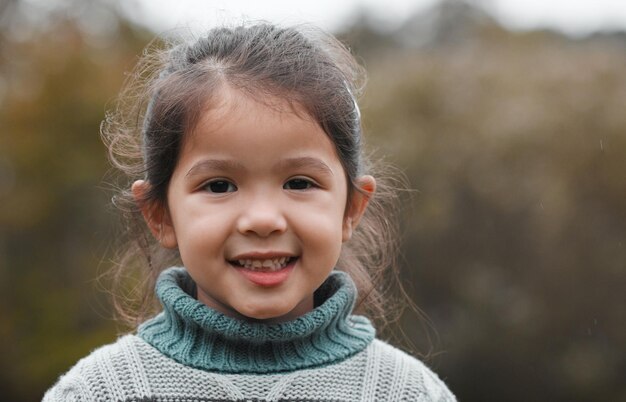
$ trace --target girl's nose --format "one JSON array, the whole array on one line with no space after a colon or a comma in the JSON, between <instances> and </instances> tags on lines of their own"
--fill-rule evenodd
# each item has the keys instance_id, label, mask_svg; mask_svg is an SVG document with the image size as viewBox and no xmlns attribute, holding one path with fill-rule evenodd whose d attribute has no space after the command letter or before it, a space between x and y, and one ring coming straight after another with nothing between
<instances>
[{"instance_id":1,"label":"girl's nose","mask_svg":"<svg viewBox=\"0 0 626 402\"><path fill-rule=\"evenodd\" d=\"M261 237L267 237L272 234L285 232L287 228L287 222L285 217L282 212L280 207L276 201L271 201L267 200L262 202L255 202L250 204L240 216L237 223L237 230L244 235L255 234Z\"/></svg>"}]
</instances>

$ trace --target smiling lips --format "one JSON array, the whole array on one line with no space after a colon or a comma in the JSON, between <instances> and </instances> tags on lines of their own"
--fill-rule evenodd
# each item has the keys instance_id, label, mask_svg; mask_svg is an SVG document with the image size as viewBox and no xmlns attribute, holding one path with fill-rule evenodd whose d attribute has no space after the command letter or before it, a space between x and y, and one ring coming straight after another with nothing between
<instances>
[{"instance_id":1,"label":"smiling lips","mask_svg":"<svg viewBox=\"0 0 626 402\"><path fill-rule=\"evenodd\" d=\"M238 258L230 262L236 269L242 275L253 283L259 286L268 287L277 286L286 280L295 266L298 257L281 256L272 258Z\"/></svg>"},{"instance_id":2,"label":"smiling lips","mask_svg":"<svg viewBox=\"0 0 626 402\"><path fill-rule=\"evenodd\" d=\"M242 267L247 269L251 269L257 271L277 271L283 268L296 257L279 257L281 258L266 259L262 260L258 259L239 259L234 262Z\"/></svg>"}]
</instances>

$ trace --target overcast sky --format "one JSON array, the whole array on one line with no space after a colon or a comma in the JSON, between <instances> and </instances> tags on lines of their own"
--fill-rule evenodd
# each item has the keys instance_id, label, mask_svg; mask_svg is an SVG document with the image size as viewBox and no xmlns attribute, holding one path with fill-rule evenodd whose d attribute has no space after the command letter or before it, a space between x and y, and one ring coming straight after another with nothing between
<instances>
[{"instance_id":1,"label":"overcast sky","mask_svg":"<svg viewBox=\"0 0 626 402\"><path fill-rule=\"evenodd\" d=\"M311 22L329 30L334 30L349 22L358 8L368 10L385 26L392 27L398 25L414 12L433 5L437 0L226 0L138 0L139 8L133 11L133 16L161 31L183 28L205 28L217 22L245 19L262 19L284 23ZM626 0L474 0L487 5L494 15L504 23L512 28L523 29L542 27L554 28L576 35L581 35L598 30L626 30Z\"/></svg>"}]
</instances>

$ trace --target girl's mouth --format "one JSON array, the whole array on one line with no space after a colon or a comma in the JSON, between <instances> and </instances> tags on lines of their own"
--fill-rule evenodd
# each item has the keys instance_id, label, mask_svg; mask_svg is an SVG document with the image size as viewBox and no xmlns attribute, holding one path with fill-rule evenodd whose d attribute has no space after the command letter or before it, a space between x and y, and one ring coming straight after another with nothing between
<instances>
[{"instance_id":1,"label":"girl's mouth","mask_svg":"<svg viewBox=\"0 0 626 402\"><path fill-rule=\"evenodd\" d=\"M261 272L275 272L285 268L297 259L298 257L292 256L294 257L283 257L268 259L244 259L232 260L228 262L238 268L242 268L254 271Z\"/></svg>"},{"instance_id":2,"label":"girl's mouth","mask_svg":"<svg viewBox=\"0 0 626 402\"><path fill-rule=\"evenodd\" d=\"M240 274L255 285L263 287L272 287L277 286L286 281L293 270L300 257L294 256L292 257L281 257L270 259L245 259L230 261L229 262L236 270Z\"/></svg>"}]
</instances>

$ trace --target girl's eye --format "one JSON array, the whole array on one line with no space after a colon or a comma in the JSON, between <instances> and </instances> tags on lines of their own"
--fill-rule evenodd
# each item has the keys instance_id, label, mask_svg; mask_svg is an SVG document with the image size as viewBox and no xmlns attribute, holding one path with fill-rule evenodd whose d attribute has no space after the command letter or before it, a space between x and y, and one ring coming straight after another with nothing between
<instances>
[{"instance_id":1,"label":"girl's eye","mask_svg":"<svg viewBox=\"0 0 626 402\"><path fill-rule=\"evenodd\" d=\"M222 193L233 192L237 190L236 186L232 183L228 181L224 180L215 180L205 184L203 188L208 191L212 193Z\"/></svg>"},{"instance_id":2,"label":"girl's eye","mask_svg":"<svg viewBox=\"0 0 626 402\"><path fill-rule=\"evenodd\" d=\"M285 183L283 187L284 189L291 190L306 190L314 186L314 184L310 181L305 179L297 178L296 179L292 179Z\"/></svg>"}]
</instances>

